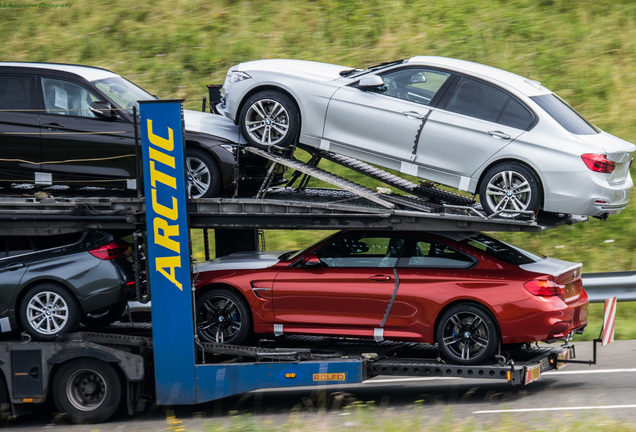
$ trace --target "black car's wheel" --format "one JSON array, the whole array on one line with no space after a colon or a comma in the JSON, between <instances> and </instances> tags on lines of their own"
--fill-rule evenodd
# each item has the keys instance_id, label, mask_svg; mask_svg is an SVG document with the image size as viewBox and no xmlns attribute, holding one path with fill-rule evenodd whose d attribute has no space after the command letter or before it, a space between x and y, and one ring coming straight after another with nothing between
<instances>
[{"instance_id":1,"label":"black car's wheel","mask_svg":"<svg viewBox=\"0 0 636 432\"><path fill-rule=\"evenodd\" d=\"M191 149L186 152L187 187L188 195L193 198L208 198L217 196L221 189L221 177L220 170L216 161L208 154L204 151L199 149Z\"/></svg>"},{"instance_id":2,"label":"black car's wheel","mask_svg":"<svg viewBox=\"0 0 636 432\"><path fill-rule=\"evenodd\" d=\"M215 289L204 294L197 300L196 309L196 326L199 337L203 340L209 342L235 344L241 344L247 339L251 332L251 314L245 301L238 295L230 291L222 289Z\"/></svg>"},{"instance_id":3,"label":"black car's wheel","mask_svg":"<svg viewBox=\"0 0 636 432\"><path fill-rule=\"evenodd\" d=\"M523 216L517 211L530 211L535 213L539 210L542 200L542 193L540 184L535 174L529 169L518 163L511 162L493 166L484 176L479 188L480 201L487 214L492 214L499 211L506 210L499 215L503 217L516 218Z\"/></svg>"},{"instance_id":4,"label":"black car's wheel","mask_svg":"<svg viewBox=\"0 0 636 432\"><path fill-rule=\"evenodd\" d=\"M59 335L71 332L77 327L79 320L79 307L74 297L69 292L57 285L49 283L42 283L29 289L20 303L19 315L20 323L23 329L35 339L45 341L53 340Z\"/></svg>"},{"instance_id":5,"label":"black car's wheel","mask_svg":"<svg viewBox=\"0 0 636 432\"><path fill-rule=\"evenodd\" d=\"M460 304L452 307L442 316L438 324L436 337L441 357L450 363L469 365L481 364L492 358L496 351L499 340L498 330L491 315L484 308L471 304Z\"/></svg>"},{"instance_id":6,"label":"black car's wheel","mask_svg":"<svg viewBox=\"0 0 636 432\"><path fill-rule=\"evenodd\" d=\"M248 99L241 110L239 117L239 123L242 134L250 145L263 149L273 145L284 148L293 145L298 135L300 120L299 113L294 103L285 94L270 90L257 93Z\"/></svg>"},{"instance_id":7,"label":"black car's wheel","mask_svg":"<svg viewBox=\"0 0 636 432\"><path fill-rule=\"evenodd\" d=\"M81 320L84 325L94 327L108 325L120 319L125 311L127 306L127 302L121 302L107 308L87 314Z\"/></svg>"},{"instance_id":8,"label":"black car's wheel","mask_svg":"<svg viewBox=\"0 0 636 432\"><path fill-rule=\"evenodd\" d=\"M54 377L52 385L52 394L56 407L70 421L74 423L93 423L104 422L114 414L120 406L122 391L120 379L113 367L103 361L92 358L81 358L72 360L60 366Z\"/></svg>"}]
</instances>

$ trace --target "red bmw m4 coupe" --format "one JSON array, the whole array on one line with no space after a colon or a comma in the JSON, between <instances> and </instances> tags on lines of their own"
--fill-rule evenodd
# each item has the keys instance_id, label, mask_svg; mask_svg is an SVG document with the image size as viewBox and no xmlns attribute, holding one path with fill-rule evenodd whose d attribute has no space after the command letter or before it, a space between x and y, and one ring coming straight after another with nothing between
<instances>
[{"instance_id":1,"label":"red bmw m4 coupe","mask_svg":"<svg viewBox=\"0 0 636 432\"><path fill-rule=\"evenodd\" d=\"M481 364L490 360L501 345L543 341L565 340L585 329L588 315L588 296L582 286L581 265L534 254L481 233L469 232L380 232L342 231L302 251L280 252L242 252L203 263L198 267L196 313L198 334L204 341L240 344L253 334L281 335L286 334L318 335L432 343L437 343L442 359L459 364Z\"/></svg>"}]
</instances>

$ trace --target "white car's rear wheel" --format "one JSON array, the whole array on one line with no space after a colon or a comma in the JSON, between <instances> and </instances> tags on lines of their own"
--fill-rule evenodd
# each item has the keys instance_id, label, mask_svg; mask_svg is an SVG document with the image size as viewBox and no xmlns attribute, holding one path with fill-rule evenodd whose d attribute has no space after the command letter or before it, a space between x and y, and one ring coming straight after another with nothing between
<instances>
[{"instance_id":1,"label":"white car's rear wheel","mask_svg":"<svg viewBox=\"0 0 636 432\"><path fill-rule=\"evenodd\" d=\"M540 184L535 174L523 165L513 162L496 165L486 173L480 185L479 190L480 201L487 214L492 214L498 212L500 217L517 218L524 216L523 212L530 212L537 213L542 201Z\"/></svg>"},{"instance_id":2,"label":"white car's rear wheel","mask_svg":"<svg viewBox=\"0 0 636 432\"><path fill-rule=\"evenodd\" d=\"M284 93L269 90L256 93L248 99L241 110L239 117L239 124L243 135L250 145L266 150L269 146L287 147L293 145L298 136L300 119L298 111L294 103Z\"/></svg>"}]
</instances>

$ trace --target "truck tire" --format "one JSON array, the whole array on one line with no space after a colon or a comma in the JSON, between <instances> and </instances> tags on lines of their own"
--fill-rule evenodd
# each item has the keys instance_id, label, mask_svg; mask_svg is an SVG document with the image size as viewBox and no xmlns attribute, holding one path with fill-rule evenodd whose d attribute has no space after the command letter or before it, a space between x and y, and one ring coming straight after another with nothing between
<instances>
[{"instance_id":1,"label":"truck tire","mask_svg":"<svg viewBox=\"0 0 636 432\"><path fill-rule=\"evenodd\" d=\"M92 358L78 358L62 364L55 374L52 386L52 397L57 408L71 423L97 423L106 421L118 410L121 401L122 385L118 375L111 365L100 360Z\"/></svg>"}]
</instances>

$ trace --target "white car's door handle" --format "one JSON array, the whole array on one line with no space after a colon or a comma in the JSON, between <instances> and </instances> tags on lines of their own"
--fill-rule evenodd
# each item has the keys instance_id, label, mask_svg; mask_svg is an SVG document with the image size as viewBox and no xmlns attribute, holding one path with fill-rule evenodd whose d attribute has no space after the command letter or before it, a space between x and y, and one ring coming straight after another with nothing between
<instances>
[{"instance_id":1,"label":"white car's door handle","mask_svg":"<svg viewBox=\"0 0 636 432\"><path fill-rule=\"evenodd\" d=\"M401 113L406 116L411 118L422 119L426 117L426 114L422 114L414 111L406 111Z\"/></svg>"},{"instance_id":2,"label":"white car's door handle","mask_svg":"<svg viewBox=\"0 0 636 432\"><path fill-rule=\"evenodd\" d=\"M511 138L510 135L500 131L489 131L488 133L495 138L505 139L509 139Z\"/></svg>"}]
</instances>

